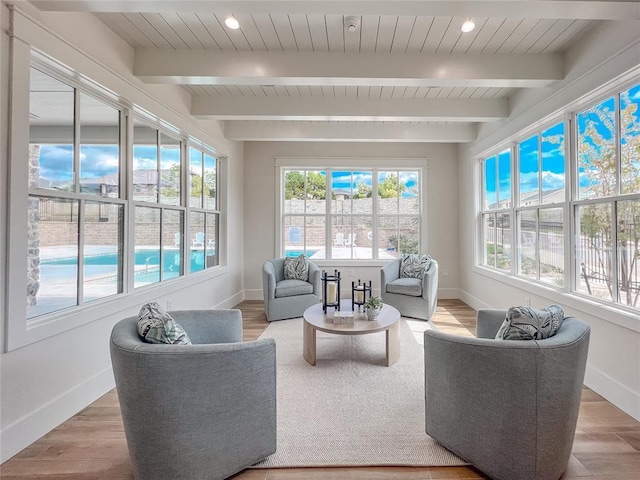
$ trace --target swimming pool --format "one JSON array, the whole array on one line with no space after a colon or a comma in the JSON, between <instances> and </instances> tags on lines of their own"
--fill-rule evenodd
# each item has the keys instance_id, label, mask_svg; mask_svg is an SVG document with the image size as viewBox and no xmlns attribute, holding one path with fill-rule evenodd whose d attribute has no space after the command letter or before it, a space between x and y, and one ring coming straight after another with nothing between
<instances>
[{"instance_id":1,"label":"swimming pool","mask_svg":"<svg viewBox=\"0 0 640 480\"><path fill-rule=\"evenodd\" d=\"M104 252L84 256L85 276L94 278L115 276L117 281L117 266L120 262L118 252ZM134 259L136 282L140 281L155 282L159 281L160 249L147 249L135 250ZM171 278L179 275L180 269L180 251L176 249L165 249L163 266L164 278ZM78 261L77 257L43 259L40 264L41 268L69 266L68 274L75 277ZM191 272L203 270L205 265L205 252L201 249L193 249L190 256L190 268ZM215 255L215 250L207 249L206 256ZM57 268L57 273L64 275L64 269ZM146 280L141 280L142 276L147 276Z\"/></svg>"},{"instance_id":2,"label":"swimming pool","mask_svg":"<svg viewBox=\"0 0 640 480\"><path fill-rule=\"evenodd\" d=\"M296 250L286 250L285 255L287 257L296 257L302 254L305 254L305 250L298 249ZM314 250L306 250L306 257L309 258L317 252L320 251L316 249Z\"/></svg>"}]
</instances>

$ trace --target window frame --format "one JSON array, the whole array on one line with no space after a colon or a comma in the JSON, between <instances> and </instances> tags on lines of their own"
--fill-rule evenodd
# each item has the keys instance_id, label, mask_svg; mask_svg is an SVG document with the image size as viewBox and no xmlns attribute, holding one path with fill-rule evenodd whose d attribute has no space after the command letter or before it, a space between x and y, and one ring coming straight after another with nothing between
<instances>
[{"instance_id":1,"label":"window frame","mask_svg":"<svg viewBox=\"0 0 640 480\"><path fill-rule=\"evenodd\" d=\"M475 184L477 203L476 252L475 268L478 272L499 278L511 277L521 283L524 289L527 285L543 287L546 292L558 292L566 299L573 298L637 317L640 306L626 305L618 279L620 270L617 220L612 221L610 226L611 232L612 252L610 278L613 288L611 300L588 294L579 290L581 275L578 265L579 258L577 252L576 235L580 231L578 209L590 205L610 205L612 218L617 219L620 202L640 201L640 191L622 194L621 173L621 96L626 91L637 88L640 84L640 78L636 73L599 89L567 106L506 140L514 142L516 153L512 172L515 176L520 174L518 142L538 134L539 156L539 176L544 170L544 153L541 148L544 140L543 133L564 121L564 151L565 175L563 199L546 203L542 201L545 193L544 187L540 180L538 185L539 203L535 205L520 205L520 179L514 181L515 189L514 197L517 201L512 208L514 216L514 226L519 229L519 216L524 212L535 211L539 226L541 210L562 209L564 229L564 279L562 287L541 280L539 261L536 279L520 276L518 266L511 272L502 271L484 264L483 255L484 246L483 225L483 216L487 211L484 206L485 197L484 160L498 153L500 145L493 147L476 157L477 171ZM593 198L588 197L580 198L578 144L579 139L577 118L579 114L613 97L615 107L615 164L616 194ZM521 253L519 243L514 243L514 254L518 259ZM516 239L521 238L517 232Z\"/></svg>"},{"instance_id":2,"label":"window frame","mask_svg":"<svg viewBox=\"0 0 640 480\"><path fill-rule=\"evenodd\" d=\"M3 348L7 352L81 326L110 314L115 314L140 303L139 291L152 292L155 296L170 295L175 289L175 281L181 281L184 286L200 283L204 276L211 278L226 272L223 248L217 250L218 264L201 272L193 272L147 286L134 289L133 274L134 231L133 168L133 120L135 116L179 141L182 160L180 167L181 176L179 205L148 203L151 207L183 211L183 238L187 238L189 209L187 205L186 174L188 166L187 147L193 145L216 159L216 194L218 219L216 237L220 245L225 235L224 210L226 206L226 183L222 177L226 156L219 154L216 149L130 102L124 97L108 90L92 80L23 42L15 42L11 58L12 68L9 74L11 119L8 129L8 148L9 175L7 197L8 201L7 252L6 275L13 280L7 284L6 303L7 328ZM80 301L74 306L27 318L27 234L28 230L27 201L30 195L52 198L72 199L81 203L94 202L121 205L124 211L122 231L123 271L121 292L90 301L82 298L82 281L78 282L79 288L75 298ZM118 198L93 193L82 193L77 182L73 192L59 190L27 188L29 176L29 165L23 159L29 157L30 73L32 66L74 89L74 106L83 93L119 110L120 134L118 144L120 161ZM74 163L79 164L79 149L82 138L78 136L79 116L74 123ZM81 234L78 242L79 254L78 269L82 269L84 242ZM73 176L78 177L79 173L76 168Z\"/></svg>"},{"instance_id":3,"label":"window frame","mask_svg":"<svg viewBox=\"0 0 640 480\"><path fill-rule=\"evenodd\" d=\"M378 171L417 171L419 178L419 213L411 216L418 216L420 233L418 244L419 251L427 251L427 233L425 229L427 222L427 209L425 205L427 185L428 158L363 157L275 157L275 164L276 168L275 185L276 225L275 230L275 246L274 257L285 257L285 240L283 232L285 214L284 209L284 170L290 170L323 171L327 172L327 192L331 192L329 171L370 171L377 182ZM367 266L380 266L386 263L388 259L373 258L369 259L354 259L327 258L312 260L320 266L335 265L337 261L342 265ZM325 219L325 253L332 244L330 196L328 194L326 212L322 215ZM372 230L374 239L376 239L378 225L377 224L376 201L374 195L371 214L373 221ZM356 216L367 216L368 214L352 214Z\"/></svg>"}]
</instances>

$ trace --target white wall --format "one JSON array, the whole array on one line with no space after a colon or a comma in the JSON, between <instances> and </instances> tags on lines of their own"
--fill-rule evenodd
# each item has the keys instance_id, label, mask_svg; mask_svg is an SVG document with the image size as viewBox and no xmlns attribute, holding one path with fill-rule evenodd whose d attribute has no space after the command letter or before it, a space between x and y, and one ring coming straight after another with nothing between
<instances>
[{"instance_id":1,"label":"white wall","mask_svg":"<svg viewBox=\"0 0 640 480\"><path fill-rule=\"evenodd\" d=\"M458 195L457 188L458 166L455 145L447 144L292 142L246 142L245 147L245 255L245 294L248 299L262 299L262 285L261 268L264 261L275 256L276 174L275 157L360 158L372 157L379 158L428 158L428 167L426 172L427 196L424 200L423 209L426 213L423 224L427 234L427 252L437 259L440 267L439 294L441 298L458 298L459 272L457 246L457 229ZM347 268L354 270L354 278L349 278L343 264L336 262L329 263L317 261L321 268L329 269L338 268L343 276L342 286L343 296L350 296L351 280L372 281L374 292L380 288L380 267L360 267L351 265ZM360 162L363 168L367 167L367 161ZM442 276L446 270L449 276Z\"/></svg>"},{"instance_id":2,"label":"white wall","mask_svg":"<svg viewBox=\"0 0 640 480\"><path fill-rule=\"evenodd\" d=\"M489 273L485 270L474 267L474 244L477 222L475 212L474 169L472 158L556 111L578 100L581 96L598 89L605 83L622 75L629 77L633 74L640 80L640 22L630 22L623 25L604 22L567 55L567 78L553 88L546 91L543 98L540 92L518 95L512 101L512 116L500 125L482 129L477 143L459 147L460 167L459 185L460 199L459 224L461 252L460 286L463 300L475 308L486 307L507 308L513 305L523 305L530 297L532 306L542 307L554 302L563 305L566 313L583 319L589 323L592 329L585 384L640 421L640 318L613 308L606 308L581 299L574 295L562 294L541 286L535 286L511 277Z\"/></svg>"},{"instance_id":3,"label":"white wall","mask_svg":"<svg viewBox=\"0 0 640 480\"><path fill-rule=\"evenodd\" d=\"M171 298L175 309L219 307L230 307L243 300L243 210L242 177L244 169L243 144L221 141L222 127L216 122L197 122L188 115L190 98L180 88L173 86L144 86L133 77L131 70L133 51L93 16L82 14L41 14L29 10L36 18L21 15L18 21L23 39L79 72L212 146L229 158L223 176L229 196L227 200L228 214L221 220L227 226L227 236L221 242L231 261L216 272L203 272L186 279L180 279L127 295L99 308L88 308L85 312L90 323L0 356L0 462L3 462L114 387L108 345L109 334L114 323L127 316L136 314L141 304L154 300L162 303ZM6 80L10 57L6 54L8 38L3 28L1 49L2 97L0 176L5 182L8 167L6 133L6 104L9 92ZM2 197L0 252L6 252L6 201ZM0 322L4 332L7 321L3 307ZM2 5L2 22L6 25L7 11ZM5 195L7 185L0 184L0 195ZM2 256L3 277L6 263Z\"/></svg>"}]
</instances>

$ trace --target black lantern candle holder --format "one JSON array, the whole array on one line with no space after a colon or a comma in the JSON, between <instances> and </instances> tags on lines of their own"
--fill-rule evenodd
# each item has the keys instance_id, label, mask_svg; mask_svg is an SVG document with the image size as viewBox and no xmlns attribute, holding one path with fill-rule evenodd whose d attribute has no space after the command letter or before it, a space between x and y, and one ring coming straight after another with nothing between
<instances>
[{"instance_id":1,"label":"black lantern candle holder","mask_svg":"<svg viewBox=\"0 0 640 480\"><path fill-rule=\"evenodd\" d=\"M371 297L372 285L370 280L367 286L366 282L362 284L359 278L357 286L353 280L352 283L352 309L356 312L356 305L359 313L361 306L364 310L363 304L364 305L367 299Z\"/></svg>"},{"instance_id":2,"label":"black lantern candle holder","mask_svg":"<svg viewBox=\"0 0 640 480\"><path fill-rule=\"evenodd\" d=\"M334 269L334 275L328 275L323 269L321 280L322 280L323 296L323 312L327 313L327 307L333 307L337 310L340 310L340 280L341 282L340 272Z\"/></svg>"}]
</instances>

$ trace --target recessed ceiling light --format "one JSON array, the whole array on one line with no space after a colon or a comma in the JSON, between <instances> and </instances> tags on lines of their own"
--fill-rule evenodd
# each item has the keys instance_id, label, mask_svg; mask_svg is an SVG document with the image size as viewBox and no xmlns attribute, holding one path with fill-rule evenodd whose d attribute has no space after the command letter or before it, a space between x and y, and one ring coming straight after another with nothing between
<instances>
[{"instance_id":1,"label":"recessed ceiling light","mask_svg":"<svg viewBox=\"0 0 640 480\"><path fill-rule=\"evenodd\" d=\"M225 25L229 28L235 30L239 28L240 26L238 21L234 16L230 16L225 19Z\"/></svg>"},{"instance_id":2,"label":"recessed ceiling light","mask_svg":"<svg viewBox=\"0 0 640 480\"><path fill-rule=\"evenodd\" d=\"M461 27L461 31L465 33L471 32L475 28L475 24L472 20L468 20L464 22Z\"/></svg>"}]
</instances>

